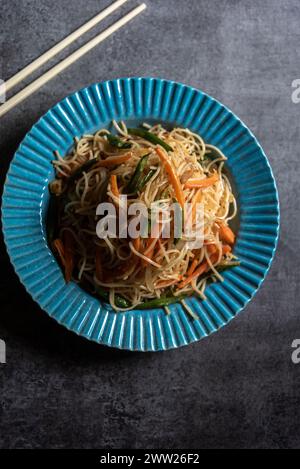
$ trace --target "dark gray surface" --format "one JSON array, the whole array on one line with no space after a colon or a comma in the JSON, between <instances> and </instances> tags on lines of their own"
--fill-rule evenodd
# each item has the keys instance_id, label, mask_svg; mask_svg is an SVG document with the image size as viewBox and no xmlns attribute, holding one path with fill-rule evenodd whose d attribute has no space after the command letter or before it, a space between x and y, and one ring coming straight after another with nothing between
<instances>
[{"instance_id":1,"label":"dark gray surface","mask_svg":"<svg viewBox=\"0 0 300 469\"><path fill-rule=\"evenodd\" d=\"M123 76L159 76L187 83L206 91L230 107L256 134L270 159L279 186L282 215L282 228L278 254L265 284L244 313L225 328L204 341L176 351L154 354L124 353L95 345L73 335L49 319L33 302L18 282L1 243L0 300L0 336L7 341L7 365L0 365L0 447L7 448L256 448L299 448L300 388L300 367L291 363L291 342L300 335L299 286L299 215L299 130L300 106L291 102L291 82L300 76L300 0L186 0L147 0L148 11L126 28L109 39L0 120L0 161L2 182L15 149L31 126L48 108L68 94L92 82ZM7 79L37 56L99 11L110 0L25 0L1 0L1 32L0 77ZM138 2L131 1L127 10Z\"/></svg>"}]
</instances>

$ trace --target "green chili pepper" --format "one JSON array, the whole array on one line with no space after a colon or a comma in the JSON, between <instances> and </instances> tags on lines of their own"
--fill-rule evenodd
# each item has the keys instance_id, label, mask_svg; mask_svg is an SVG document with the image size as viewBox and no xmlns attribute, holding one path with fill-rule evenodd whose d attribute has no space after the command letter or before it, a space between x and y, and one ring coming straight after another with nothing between
<instances>
[{"instance_id":1,"label":"green chili pepper","mask_svg":"<svg viewBox=\"0 0 300 469\"><path fill-rule=\"evenodd\" d=\"M140 160L136 167L135 171L130 180L126 190L128 194L134 194L136 193L143 174L143 172L147 163L148 158L149 154L148 154L144 156L140 159Z\"/></svg>"},{"instance_id":2,"label":"green chili pepper","mask_svg":"<svg viewBox=\"0 0 300 469\"><path fill-rule=\"evenodd\" d=\"M143 303L136 307L138 309L144 310L144 309L160 307L168 306L175 303L179 302L183 299L189 296L190 295L181 295L176 297L174 296L170 296L168 297L166 296L152 300Z\"/></svg>"},{"instance_id":3,"label":"green chili pepper","mask_svg":"<svg viewBox=\"0 0 300 469\"><path fill-rule=\"evenodd\" d=\"M168 152L174 151L173 150L173 148L158 137L154 134L144 129L141 129L132 128L128 129L129 134L137 136L142 138L154 144L160 145L161 146Z\"/></svg>"},{"instance_id":4,"label":"green chili pepper","mask_svg":"<svg viewBox=\"0 0 300 469\"><path fill-rule=\"evenodd\" d=\"M138 185L137 190L140 191L144 188L149 181L155 173L157 171L154 169L152 169L142 178Z\"/></svg>"},{"instance_id":5,"label":"green chili pepper","mask_svg":"<svg viewBox=\"0 0 300 469\"><path fill-rule=\"evenodd\" d=\"M128 300L123 297L119 295L115 295L115 305L121 308L128 308L132 305L131 304ZM106 290L99 286L96 287L96 292L98 296L108 303L109 303L109 294Z\"/></svg>"},{"instance_id":6,"label":"green chili pepper","mask_svg":"<svg viewBox=\"0 0 300 469\"><path fill-rule=\"evenodd\" d=\"M237 261L233 261L235 262L225 263L221 264L216 268L218 272L222 272L228 269L240 266L241 264L241 262Z\"/></svg>"},{"instance_id":7,"label":"green chili pepper","mask_svg":"<svg viewBox=\"0 0 300 469\"><path fill-rule=\"evenodd\" d=\"M132 147L132 144L128 142L124 142L119 138L116 136L111 134L107 134L106 136L108 141L110 144L111 145L119 149L128 149Z\"/></svg>"}]
</instances>

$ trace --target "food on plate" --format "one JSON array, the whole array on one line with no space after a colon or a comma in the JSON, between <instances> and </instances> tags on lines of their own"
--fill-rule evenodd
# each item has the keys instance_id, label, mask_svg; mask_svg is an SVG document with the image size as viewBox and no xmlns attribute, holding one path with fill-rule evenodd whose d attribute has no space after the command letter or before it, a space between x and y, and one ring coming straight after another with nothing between
<instances>
[{"instance_id":1,"label":"food on plate","mask_svg":"<svg viewBox=\"0 0 300 469\"><path fill-rule=\"evenodd\" d=\"M139 128L127 128L124 122L118 123L113 120L113 133L103 128L94 134L76 138L73 149L64 157L57 153L54 162L56 176L49 186L51 195L47 224L49 244L62 266L66 282L73 281L108 303L116 310L124 311L136 308L141 309L164 307L168 313L170 304L180 301L192 315L184 300L187 296L198 295L205 300L205 289L208 283L223 280L222 272L240 264L232 252L236 236L229 224L237 216L237 204L224 166L227 158L217 147L205 143L201 137L188 129L178 128L167 130L160 124L151 125L145 124ZM115 236L99 237L96 227L104 215L98 213L97 208L101 203L113 205L118 218L123 208L125 198L128 208L141 203L146 209L147 225L142 234L136 237L121 236L122 227L119 223ZM200 225L202 233L201 245L194 247L188 234L175 232L175 212L170 209L175 204L179 207L182 225L191 227L195 233ZM202 207L202 224L199 225L198 206ZM155 207L163 207L162 212L155 212ZM135 217L129 215L126 226ZM170 228L167 234L165 229L167 224Z\"/></svg>"}]
</instances>

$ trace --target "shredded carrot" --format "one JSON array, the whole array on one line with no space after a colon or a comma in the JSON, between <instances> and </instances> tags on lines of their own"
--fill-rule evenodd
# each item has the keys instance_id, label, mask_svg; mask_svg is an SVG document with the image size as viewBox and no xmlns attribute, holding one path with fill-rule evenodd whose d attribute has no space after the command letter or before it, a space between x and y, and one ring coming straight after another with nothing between
<instances>
[{"instance_id":1,"label":"shredded carrot","mask_svg":"<svg viewBox=\"0 0 300 469\"><path fill-rule=\"evenodd\" d=\"M212 176L205 179L193 178L195 179L190 179L186 182L185 187L188 188L195 188L204 189L211 186L216 183L219 179L219 177L217 173L215 172Z\"/></svg>"},{"instance_id":2,"label":"shredded carrot","mask_svg":"<svg viewBox=\"0 0 300 469\"><path fill-rule=\"evenodd\" d=\"M206 247L208 253L211 254L211 255L216 253L217 252L217 248L215 244L208 244Z\"/></svg>"},{"instance_id":3,"label":"shredded carrot","mask_svg":"<svg viewBox=\"0 0 300 469\"><path fill-rule=\"evenodd\" d=\"M194 259L190 267L187 272L188 277L189 276L193 274L196 268L199 263L199 260L198 259Z\"/></svg>"},{"instance_id":4,"label":"shredded carrot","mask_svg":"<svg viewBox=\"0 0 300 469\"><path fill-rule=\"evenodd\" d=\"M74 239L72 235L69 231L65 231L63 235L63 239L65 258L65 279L68 284L71 281L74 265L73 249L74 243Z\"/></svg>"},{"instance_id":5,"label":"shredded carrot","mask_svg":"<svg viewBox=\"0 0 300 469\"><path fill-rule=\"evenodd\" d=\"M220 237L221 240L229 244L229 245L233 245L235 241L235 235L229 226L222 224L220 227L219 233Z\"/></svg>"},{"instance_id":6,"label":"shredded carrot","mask_svg":"<svg viewBox=\"0 0 300 469\"><path fill-rule=\"evenodd\" d=\"M196 219L197 207L197 205L200 201L202 197L202 193L201 189L199 189L196 194L193 200L192 205L192 217L193 223Z\"/></svg>"},{"instance_id":7,"label":"shredded carrot","mask_svg":"<svg viewBox=\"0 0 300 469\"><path fill-rule=\"evenodd\" d=\"M100 246L97 245L96 247L95 256L95 263L96 277L100 282L103 278L103 273L101 255L101 250Z\"/></svg>"},{"instance_id":8,"label":"shredded carrot","mask_svg":"<svg viewBox=\"0 0 300 469\"><path fill-rule=\"evenodd\" d=\"M192 273L193 274L188 275L188 277L179 284L178 287L181 289L188 285L194 278L196 278L206 272L208 265L207 261L205 261L198 267L199 268Z\"/></svg>"},{"instance_id":9,"label":"shredded carrot","mask_svg":"<svg viewBox=\"0 0 300 469\"><path fill-rule=\"evenodd\" d=\"M141 239L139 236L137 239L136 237L133 241L133 245L137 252L138 251L139 253L141 244Z\"/></svg>"},{"instance_id":10,"label":"shredded carrot","mask_svg":"<svg viewBox=\"0 0 300 469\"><path fill-rule=\"evenodd\" d=\"M169 180L169 181L173 187L176 197L178 201L182 208L184 208L185 199L184 196L183 189L178 177L173 168L168 158L165 154L161 148L156 148L156 152L164 166L166 170Z\"/></svg>"},{"instance_id":11,"label":"shredded carrot","mask_svg":"<svg viewBox=\"0 0 300 469\"><path fill-rule=\"evenodd\" d=\"M191 273L188 272L188 277L185 278L178 286L179 289L181 289L188 285L193 279L198 277L209 270L210 266L206 260L202 262L202 264L197 268L199 269L195 270ZM213 265L218 260L219 254L215 245L214 246L215 250L211 255L210 259ZM222 255L224 255L231 251L231 250L230 246L226 245L225 244L222 248Z\"/></svg>"},{"instance_id":12,"label":"shredded carrot","mask_svg":"<svg viewBox=\"0 0 300 469\"><path fill-rule=\"evenodd\" d=\"M128 161L131 157L132 155L131 153L127 153L127 154L119 156L115 156L109 157L105 159L100 161L97 165L103 167L109 167L124 163Z\"/></svg>"},{"instance_id":13,"label":"shredded carrot","mask_svg":"<svg viewBox=\"0 0 300 469\"><path fill-rule=\"evenodd\" d=\"M189 276L192 275L199 264L199 259L198 257L194 259L187 272L188 277ZM206 246L206 248L209 254L215 254L217 251L215 244L210 244Z\"/></svg>"},{"instance_id":14,"label":"shredded carrot","mask_svg":"<svg viewBox=\"0 0 300 469\"><path fill-rule=\"evenodd\" d=\"M232 250L231 246L227 245L223 245L222 252L223 255L229 254Z\"/></svg>"},{"instance_id":15,"label":"shredded carrot","mask_svg":"<svg viewBox=\"0 0 300 469\"><path fill-rule=\"evenodd\" d=\"M65 256L64 247L62 242L61 239L57 238L59 239L55 239L52 244L54 250L56 251L60 258L62 265L65 266Z\"/></svg>"},{"instance_id":16,"label":"shredded carrot","mask_svg":"<svg viewBox=\"0 0 300 469\"><path fill-rule=\"evenodd\" d=\"M117 197L120 195L117 183L117 176L113 174L110 179L111 189L112 193Z\"/></svg>"}]
</instances>

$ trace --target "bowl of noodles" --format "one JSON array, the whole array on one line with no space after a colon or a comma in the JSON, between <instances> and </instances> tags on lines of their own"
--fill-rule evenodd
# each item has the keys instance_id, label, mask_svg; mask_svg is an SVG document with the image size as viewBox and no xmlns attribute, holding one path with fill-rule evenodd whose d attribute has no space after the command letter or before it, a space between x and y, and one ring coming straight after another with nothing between
<instances>
[{"instance_id":1,"label":"bowl of noodles","mask_svg":"<svg viewBox=\"0 0 300 469\"><path fill-rule=\"evenodd\" d=\"M3 229L8 252L17 273L31 295L49 315L74 332L99 343L129 350L154 351L178 347L199 340L224 326L244 308L262 283L273 259L277 243L279 226L279 205L275 181L267 159L256 139L240 120L222 105L202 92L178 83L153 78L130 78L95 84L66 98L42 117L26 136L15 155L6 180L2 208Z\"/></svg>"}]
</instances>

